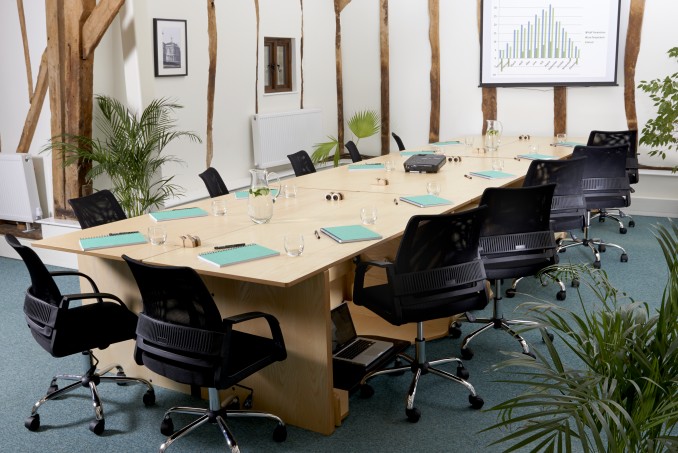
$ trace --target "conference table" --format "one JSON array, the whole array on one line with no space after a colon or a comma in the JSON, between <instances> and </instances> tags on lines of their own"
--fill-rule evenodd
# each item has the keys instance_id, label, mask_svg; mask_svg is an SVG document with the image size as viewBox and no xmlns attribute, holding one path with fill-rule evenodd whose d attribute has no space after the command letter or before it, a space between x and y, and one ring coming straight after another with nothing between
<instances>
[{"instance_id":1,"label":"conference table","mask_svg":"<svg viewBox=\"0 0 678 453\"><path fill-rule=\"evenodd\" d=\"M247 201L233 193L220 197L227 201L226 216L208 216L162 222L168 233L167 243L159 246L147 244L81 251L79 238L126 231L146 232L148 227L157 224L149 214L34 242L33 246L77 254L79 270L93 277L102 291L116 294L135 312L142 311L141 297L127 265L120 257L124 254L150 264L191 266L199 273L213 295L223 317L250 311L263 311L276 316L280 323L287 349L287 360L270 365L242 383L254 389L254 408L275 413L289 424L328 435L333 432L347 412L348 396L333 388L330 309L352 297L353 259L358 256L366 258L393 258L409 217L418 214L442 214L474 207L485 188L520 185L531 160L517 156L530 153L530 145L539 145L539 153L561 159L572 153L570 146L552 146L552 138L534 137L527 141L504 136L499 150L491 153L461 144L429 145L370 159L360 163L382 163L391 159L396 169L388 172L375 164L374 169L354 170L345 165L282 181L297 186L295 198L277 197L270 223L254 224L247 215ZM213 266L196 256L217 246L237 243L256 243L282 252L279 256L222 267ZM95 353L102 363L119 362L129 375L144 377L159 386L190 392L189 388L155 374L133 361L134 341L126 341ZM381 235L382 239L341 244L318 232L323 227L359 224L361 207L377 206L378 220L368 227ZM414 326L392 326L366 310L350 304L358 333L413 340ZM405 173L403 163L412 152L434 151L453 158L436 173ZM402 196L426 194L426 182L436 180L441 186L440 196L451 201L449 205L421 208L398 200ZM305 241L304 253L298 257L286 256L283 247L283 236L302 233ZM504 171L512 176L499 179L486 179L468 175L472 171L490 170L495 159L504 160ZM426 325L428 338L446 335L450 320L440 320ZM199 235L201 247L183 247L180 235ZM211 199L204 199L185 205L200 207L211 213ZM325 200L329 192L342 193L342 200ZM251 332L266 332L266 325L250 325ZM373 274L367 281L373 283L383 281L383 275ZM82 282L83 290L88 291L87 282Z\"/></svg>"}]
</instances>

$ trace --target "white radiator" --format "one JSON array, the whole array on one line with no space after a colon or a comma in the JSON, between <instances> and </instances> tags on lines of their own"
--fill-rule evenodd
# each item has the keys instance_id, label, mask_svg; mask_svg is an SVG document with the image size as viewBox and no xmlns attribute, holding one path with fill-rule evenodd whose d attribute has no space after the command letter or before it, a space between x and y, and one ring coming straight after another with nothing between
<instances>
[{"instance_id":1,"label":"white radiator","mask_svg":"<svg viewBox=\"0 0 678 453\"><path fill-rule=\"evenodd\" d=\"M30 155L23 153L0 153L0 219L9 221L28 222L34 222L42 217L33 161Z\"/></svg>"},{"instance_id":2,"label":"white radiator","mask_svg":"<svg viewBox=\"0 0 678 453\"><path fill-rule=\"evenodd\" d=\"M313 151L313 145L320 142L325 141L322 124L322 113L320 109L304 109L300 110L277 113L253 115L252 124L254 159L255 166L259 168L269 168L290 163L287 156L300 150L306 150L310 155Z\"/></svg>"}]
</instances>

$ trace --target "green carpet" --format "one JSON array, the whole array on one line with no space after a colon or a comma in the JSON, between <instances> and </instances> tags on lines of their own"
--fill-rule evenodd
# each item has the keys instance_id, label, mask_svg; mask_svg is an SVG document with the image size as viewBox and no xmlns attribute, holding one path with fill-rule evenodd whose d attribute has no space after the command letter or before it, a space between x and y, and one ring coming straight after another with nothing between
<instances>
[{"instance_id":1,"label":"green carpet","mask_svg":"<svg viewBox=\"0 0 678 453\"><path fill-rule=\"evenodd\" d=\"M157 405L146 409L142 402L143 386L99 386L106 418L106 431L100 437L91 433L87 427L93 416L88 391L84 389L60 400L48 402L40 408L41 426L39 432L30 432L22 425L33 405L45 392L53 374L81 372L81 356L55 359L40 348L31 336L23 317L23 293L30 283L25 267L20 260L0 258L1 291L0 302L4 310L0 325L0 341L3 362L0 377L3 387L3 409L0 413L0 452L156 452L165 437L158 431L164 410L173 405L201 406L206 403L179 393L157 388ZM324 436L289 426L287 441L279 444L272 440L273 422L258 420L230 420L229 425L243 452L376 452L427 451L432 452L471 451L502 452L507 446L487 446L502 436L501 432L478 433L496 420L496 413L486 410L522 389L495 382L507 376L504 372L490 372L491 365L505 359L504 351L519 351L519 345L504 332L492 330L476 338L471 344L476 356L465 364L470 373L470 381L486 403L482 411L470 409L468 402L468 393L463 387L430 375L422 376L416 397L416 405L422 412L421 420L413 425L405 417L405 396L411 375L378 377L371 382L376 393L371 399L361 399L357 394L350 397L350 415L332 436ZM602 266L616 287L655 307L659 304L668 273L651 225L661 222L668 225L668 218L636 217L636 227L621 236L615 223L609 221L593 225L593 235L624 246L629 254L629 263L620 263L618 250L610 248L602 256ZM225 451L226 445L217 427L207 425L171 446L169 452ZM519 304L534 297L555 302L557 287L553 285L542 287L536 279L528 278L519 286L516 298L502 300L506 318L521 318ZM449 338L428 342L427 355L429 359L458 354L461 340ZM561 262L592 262L589 250L578 246L561 255ZM543 348L539 332L525 333L525 338L535 349ZM560 303L573 307L579 306L577 291L568 287L567 299ZM63 292L78 292L77 281L71 280ZM175 427L183 426L191 417L175 416ZM479 325L462 325L463 336L475 329ZM590 303L583 289L584 301Z\"/></svg>"}]
</instances>

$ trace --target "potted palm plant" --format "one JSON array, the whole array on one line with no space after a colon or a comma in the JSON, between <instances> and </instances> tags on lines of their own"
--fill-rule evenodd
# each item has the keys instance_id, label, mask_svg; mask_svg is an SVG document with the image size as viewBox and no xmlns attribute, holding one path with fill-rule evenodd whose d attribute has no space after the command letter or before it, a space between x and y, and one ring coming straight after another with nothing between
<instances>
[{"instance_id":1,"label":"potted palm plant","mask_svg":"<svg viewBox=\"0 0 678 453\"><path fill-rule=\"evenodd\" d=\"M154 100L138 115L112 97L97 94L96 98L97 112L94 121L102 138L93 138L82 136L70 136L53 138L45 149L54 149L64 153L64 165L77 165L81 162L91 163L91 167L86 176L90 182L103 175L111 179L112 190L128 217L133 217L147 212L152 208L161 207L170 198L183 195L183 188L172 182L174 176L159 176L161 167L168 162L183 162L177 158L163 153L166 146L174 140L184 137L197 142L202 141L195 133L177 130L173 112L183 106L164 98ZM63 141L65 137L71 141Z\"/></svg>"},{"instance_id":2,"label":"potted palm plant","mask_svg":"<svg viewBox=\"0 0 678 453\"><path fill-rule=\"evenodd\" d=\"M355 113L350 117L347 123L351 132L355 135L357 145L360 139L369 137L378 133L380 129L380 116L375 110L363 110ZM311 157L314 163L327 161L333 152L333 161L335 168L339 163L344 145L339 143L337 138L332 136L328 136L329 141L320 143L314 145L314 151Z\"/></svg>"},{"instance_id":3,"label":"potted palm plant","mask_svg":"<svg viewBox=\"0 0 678 453\"><path fill-rule=\"evenodd\" d=\"M600 307L591 307L591 301L580 298L582 314L553 304L533 303L531 308L542 325L557 335L558 348L545 336L546 354L537 354L536 360L515 353L509 360L496 365L496 369L509 367L514 374L503 382L528 386L527 391L492 408L499 413L499 421L488 429L509 429L497 443L513 443L507 450L569 452L575 450L589 452L665 452L678 450L678 436L675 430L678 413L678 226L673 224L668 228L657 226L657 235L669 269L669 278L659 310L652 312L645 303L637 302L616 290L609 282L603 270L575 266L565 271L582 273L587 284L601 303ZM564 348L576 354L578 364L573 368L566 367L559 351Z\"/></svg>"}]
</instances>

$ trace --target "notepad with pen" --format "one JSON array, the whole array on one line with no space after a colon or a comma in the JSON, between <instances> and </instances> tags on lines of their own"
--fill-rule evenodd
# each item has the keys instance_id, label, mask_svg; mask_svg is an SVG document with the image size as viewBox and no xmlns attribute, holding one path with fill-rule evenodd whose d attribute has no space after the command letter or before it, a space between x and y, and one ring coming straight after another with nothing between
<instances>
[{"instance_id":1,"label":"notepad with pen","mask_svg":"<svg viewBox=\"0 0 678 453\"><path fill-rule=\"evenodd\" d=\"M435 151L429 150L423 150L421 151L404 151L400 152L400 155L405 157L420 154L435 154Z\"/></svg>"},{"instance_id":2,"label":"notepad with pen","mask_svg":"<svg viewBox=\"0 0 678 453\"><path fill-rule=\"evenodd\" d=\"M350 171L361 170L381 170L385 169L385 165L382 163L366 163L362 164L349 164L348 166L348 170Z\"/></svg>"},{"instance_id":3,"label":"notepad with pen","mask_svg":"<svg viewBox=\"0 0 678 453\"><path fill-rule=\"evenodd\" d=\"M400 200L414 205L420 207L426 207L435 206L448 205L452 204L452 201L435 195L427 194L429 195L404 196L400 197Z\"/></svg>"},{"instance_id":4,"label":"notepad with pen","mask_svg":"<svg viewBox=\"0 0 678 453\"><path fill-rule=\"evenodd\" d=\"M543 154L535 153L529 153L527 154L520 154L516 157L532 160L550 160L555 159L555 156Z\"/></svg>"},{"instance_id":5,"label":"notepad with pen","mask_svg":"<svg viewBox=\"0 0 678 453\"><path fill-rule=\"evenodd\" d=\"M585 146L585 144L583 143L567 141L563 141L565 142L553 143L552 146L576 147L574 146Z\"/></svg>"},{"instance_id":6,"label":"notepad with pen","mask_svg":"<svg viewBox=\"0 0 678 453\"><path fill-rule=\"evenodd\" d=\"M431 145L436 146L456 145L459 145L463 143L457 140L452 140L454 141L449 141L437 142L431 143Z\"/></svg>"},{"instance_id":7,"label":"notepad with pen","mask_svg":"<svg viewBox=\"0 0 678 453\"><path fill-rule=\"evenodd\" d=\"M325 227L320 229L320 231L340 243L354 242L380 239L383 237L375 232L361 225L349 225L345 226Z\"/></svg>"},{"instance_id":8,"label":"notepad with pen","mask_svg":"<svg viewBox=\"0 0 678 453\"><path fill-rule=\"evenodd\" d=\"M85 251L100 249L148 243L146 237L138 231L133 232L113 233L106 235L92 237L80 238L79 242L82 250Z\"/></svg>"},{"instance_id":9,"label":"notepad with pen","mask_svg":"<svg viewBox=\"0 0 678 453\"><path fill-rule=\"evenodd\" d=\"M179 219L199 217L206 216L208 215L207 211L197 207L192 207L188 208L181 208L169 210L153 212L149 213L149 215L155 222L163 221Z\"/></svg>"},{"instance_id":10,"label":"notepad with pen","mask_svg":"<svg viewBox=\"0 0 678 453\"><path fill-rule=\"evenodd\" d=\"M199 254L198 258L210 264L221 267L280 255L280 252L260 245L255 243L237 246L221 250L212 251Z\"/></svg>"},{"instance_id":11,"label":"notepad with pen","mask_svg":"<svg viewBox=\"0 0 678 453\"><path fill-rule=\"evenodd\" d=\"M514 177L515 175L507 173L502 171L492 170L485 170L487 171L482 171L470 172L470 175L473 176L488 179L497 179Z\"/></svg>"}]
</instances>

